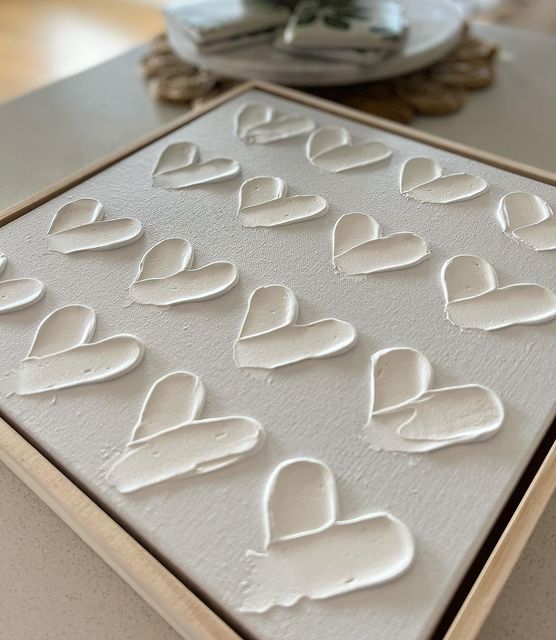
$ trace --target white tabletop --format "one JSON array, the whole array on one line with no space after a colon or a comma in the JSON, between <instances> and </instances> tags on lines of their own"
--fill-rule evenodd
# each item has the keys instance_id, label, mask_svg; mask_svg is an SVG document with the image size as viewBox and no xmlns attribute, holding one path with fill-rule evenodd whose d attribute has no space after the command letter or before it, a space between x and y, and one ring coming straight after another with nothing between
<instances>
[{"instance_id":1,"label":"white tabletop","mask_svg":"<svg viewBox=\"0 0 556 640\"><path fill-rule=\"evenodd\" d=\"M442 117L422 117L411 124L422 130L534 166L556 171L556 127L554 115L556 104L556 37L502 27L489 26L473 29L476 33L497 43L500 48L499 58L495 66L495 83L489 88L473 92L462 109L454 114Z\"/></svg>"},{"instance_id":2,"label":"white tabletop","mask_svg":"<svg viewBox=\"0 0 556 640\"><path fill-rule=\"evenodd\" d=\"M76 640L151 640L178 640L177 634L6 468L0 464L0 639L12 640ZM181 109L153 103L135 69L141 52L137 50L92 70L51 86L0 107L0 170L3 176L0 209L9 206L60 179L178 115ZM556 101L556 39L498 27L490 27L479 30L502 46L502 54L495 86L472 96L462 112L442 118L419 119L415 124L418 128L553 171L556 167L554 112ZM556 502L553 498L483 630L481 640L553 639L556 626L554 599ZM39 113L41 126L33 126Z\"/></svg>"}]
</instances>

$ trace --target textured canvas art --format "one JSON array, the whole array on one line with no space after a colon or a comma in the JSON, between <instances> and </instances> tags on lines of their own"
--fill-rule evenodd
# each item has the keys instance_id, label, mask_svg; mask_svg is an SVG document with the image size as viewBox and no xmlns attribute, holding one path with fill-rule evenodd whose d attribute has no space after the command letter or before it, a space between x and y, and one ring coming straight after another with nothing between
<instances>
[{"instance_id":1,"label":"textured canvas art","mask_svg":"<svg viewBox=\"0 0 556 640\"><path fill-rule=\"evenodd\" d=\"M208 595L227 616L260 640L395 638L399 640L424 640L431 633L554 415L553 371L556 358L556 258L552 225L556 188L258 90L247 91L0 228L0 411L166 560L202 595Z\"/></svg>"}]
</instances>

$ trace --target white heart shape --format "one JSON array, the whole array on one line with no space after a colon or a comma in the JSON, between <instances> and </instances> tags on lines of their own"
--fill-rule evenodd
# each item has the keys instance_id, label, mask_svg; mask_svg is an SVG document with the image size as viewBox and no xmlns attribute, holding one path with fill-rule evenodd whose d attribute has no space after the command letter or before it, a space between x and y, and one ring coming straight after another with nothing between
<instances>
[{"instance_id":1,"label":"white heart shape","mask_svg":"<svg viewBox=\"0 0 556 640\"><path fill-rule=\"evenodd\" d=\"M0 314L16 311L26 308L34 304L44 297L45 290L45 286L40 280L32 278L20 278L0 281ZM0 276L7 266L7 258L4 254L0 254Z\"/></svg>"},{"instance_id":2,"label":"white heart shape","mask_svg":"<svg viewBox=\"0 0 556 640\"><path fill-rule=\"evenodd\" d=\"M319 359L338 355L351 349L357 341L356 329L348 323L334 319L325 319L304 325L296 324L298 313L297 301L293 292L285 286L274 285L256 289L251 296L242 327L234 345L234 360L239 368L250 368L273 369L309 359Z\"/></svg>"},{"instance_id":3,"label":"white heart shape","mask_svg":"<svg viewBox=\"0 0 556 640\"><path fill-rule=\"evenodd\" d=\"M171 144L163 150L153 170L153 186L171 189L179 189L231 179L240 173L241 167L236 160L225 158L217 158L204 162L199 162L198 146L189 142L180 142Z\"/></svg>"},{"instance_id":4,"label":"white heart shape","mask_svg":"<svg viewBox=\"0 0 556 640\"><path fill-rule=\"evenodd\" d=\"M239 278L237 268L230 262L217 262L195 269L190 268L193 262L193 249L188 241L178 238L171 238L160 242L149 249L143 257L135 280L130 287L130 296L136 303L160 306L169 306L181 303L208 300L222 295L231 290L237 283Z\"/></svg>"},{"instance_id":5,"label":"white heart shape","mask_svg":"<svg viewBox=\"0 0 556 640\"><path fill-rule=\"evenodd\" d=\"M95 330L95 313L92 308L81 305L69 305L53 311L40 323L29 354L22 362L18 374L17 395L27 395L109 380L120 376L132 370L141 362L144 350L141 342L132 335L122 334L91 343L89 342Z\"/></svg>"},{"instance_id":6,"label":"white heart shape","mask_svg":"<svg viewBox=\"0 0 556 640\"><path fill-rule=\"evenodd\" d=\"M260 126L271 121L273 114L273 109L268 105L257 103L246 103L239 108L234 117L234 127L235 135L241 140L246 140L248 133L251 128Z\"/></svg>"},{"instance_id":7,"label":"white heart shape","mask_svg":"<svg viewBox=\"0 0 556 640\"><path fill-rule=\"evenodd\" d=\"M286 197L287 189L285 183L281 178L267 176L251 178L242 184L240 192L239 213L242 225L246 227L272 227L310 220L325 215L328 210L328 204L324 198L314 195L302 195Z\"/></svg>"},{"instance_id":8,"label":"white heart shape","mask_svg":"<svg viewBox=\"0 0 556 640\"><path fill-rule=\"evenodd\" d=\"M529 245L537 251L556 250L556 218L548 203L532 193L515 192L506 195L500 200L497 217L503 231L509 237Z\"/></svg>"},{"instance_id":9,"label":"white heart shape","mask_svg":"<svg viewBox=\"0 0 556 640\"><path fill-rule=\"evenodd\" d=\"M314 130L316 124L310 118L303 116L276 116L272 107L256 103L248 103L241 106L235 116L235 133L239 139L249 144L266 144L307 134Z\"/></svg>"},{"instance_id":10,"label":"white heart shape","mask_svg":"<svg viewBox=\"0 0 556 640\"><path fill-rule=\"evenodd\" d=\"M330 468L319 460L307 458L297 458L280 463L270 476L265 493L265 511L266 539L263 553L247 551L249 574L241 610L260 614L276 606L293 607L300 599L321 600L390 581L402 575L412 564L415 550L412 536L406 525L387 512L370 513L348 520L339 520L335 478Z\"/></svg>"},{"instance_id":11,"label":"white heart shape","mask_svg":"<svg viewBox=\"0 0 556 640\"><path fill-rule=\"evenodd\" d=\"M486 331L495 330L514 325L525 325L545 323L556 318L556 296L551 290L536 284L517 284L499 288L496 273L490 264L478 256L462 255L447 260L442 269L442 281L445 300L445 310L448 320L459 327L481 329Z\"/></svg>"},{"instance_id":12,"label":"white heart shape","mask_svg":"<svg viewBox=\"0 0 556 640\"><path fill-rule=\"evenodd\" d=\"M113 465L107 475L107 480L121 492L126 493L174 479L201 475L232 465L257 452L264 443L265 433L262 427L256 420L240 416L200 419L203 410L205 395L204 387L199 377L186 371L176 371L159 379L149 391L139 418L125 452Z\"/></svg>"},{"instance_id":13,"label":"white heart shape","mask_svg":"<svg viewBox=\"0 0 556 640\"><path fill-rule=\"evenodd\" d=\"M341 216L336 223L333 233L333 264L337 270L348 275L370 274L407 268L415 265L430 257L429 249L424 239L417 235L408 232L404 232L383 236L380 225L371 216L360 213L354 213Z\"/></svg>"},{"instance_id":14,"label":"white heart shape","mask_svg":"<svg viewBox=\"0 0 556 640\"><path fill-rule=\"evenodd\" d=\"M494 436L504 423L504 408L497 394L489 388L474 384L432 389L433 374L430 362L422 353L410 348L392 348L376 352L371 359L371 386L369 419L365 429L365 437L373 449L415 453L425 453L453 445L485 440Z\"/></svg>"},{"instance_id":15,"label":"white heart shape","mask_svg":"<svg viewBox=\"0 0 556 640\"><path fill-rule=\"evenodd\" d=\"M93 251L113 249L128 245L139 239L143 234L143 229L141 224L138 220L130 218L119 218L108 220L103 220L103 206L98 200L87 198L82 198L62 206L57 212L54 217L46 237L46 243L49 250L66 254L84 251Z\"/></svg>"},{"instance_id":16,"label":"white heart shape","mask_svg":"<svg viewBox=\"0 0 556 640\"><path fill-rule=\"evenodd\" d=\"M435 161L428 158L417 157L408 159L403 165L400 176L400 193L423 203L446 204L460 202L477 197L488 190L488 183L482 178L465 173L442 175L442 169Z\"/></svg>"},{"instance_id":17,"label":"white heart shape","mask_svg":"<svg viewBox=\"0 0 556 640\"><path fill-rule=\"evenodd\" d=\"M350 133L344 127L322 127L310 135L306 148L306 154L309 161L316 167L335 173L370 165L383 161L392 155L392 150L386 145L379 141L371 141L353 145Z\"/></svg>"}]
</instances>

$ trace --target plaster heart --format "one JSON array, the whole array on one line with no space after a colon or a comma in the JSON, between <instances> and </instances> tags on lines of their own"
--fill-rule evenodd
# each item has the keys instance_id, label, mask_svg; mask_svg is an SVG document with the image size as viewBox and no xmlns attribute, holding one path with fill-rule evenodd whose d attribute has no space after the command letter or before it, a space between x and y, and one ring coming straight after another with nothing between
<instances>
[{"instance_id":1,"label":"plaster heart","mask_svg":"<svg viewBox=\"0 0 556 640\"><path fill-rule=\"evenodd\" d=\"M306 148L306 155L311 164L321 169L335 173L370 165L383 161L392 155L391 148L379 141L371 141L357 144L353 144L349 131L342 127L332 126L319 128L309 138Z\"/></svg>"},{"instance_id":2,"label":"plaster heart","mask_svg":"<svg viewBox=\"0 0 556 640\"><path fill-rule=\"evenodd\" d=\"M407 268L415 265L430 257L429 249L424 239L417 235L408 232L404 232L383 236L380 225L371 216L361 213L353 213L341 216L336 223L333 233L333 264L337 270L348 275L370 274Z\"/></svg>"},{"instance_id":3,"label":"plaster heart","mask_svg":"<svg viewBox=\"0 0 556 640\"><path fill-rule=\"evenodd\" d=\"M242 225L246 227L269 227L280 226L314 219L325 215L328 209L328 204L324 198L314 195L300 195L287 197L287 188L285 182L280 178L267 176L251 178L242 184L240 192L239 213Z\"/></svg>"},{"instance_id":4,"label":"plaster heart","mask_svg":"<svg viewBox=\"0 0 556 640\"><path fill-rule=\"evenodd\" d=\"M239 163L235 160L224 158L216 158L200 163L198 146L189 142L177 142L169 145L161 154L153 170L153 186L171 189L179 189L216 182L228 180L239 174L241 169Z\"/></svg>"},{"instance_id":5,"label":"plaster heart","mask_svg":"<svg viewBox=\"0 0 556 640\"><path fill-rule=\"evenodd\" d=\"M251 296L246 314L238 337L234 345L234 358L238 368L250 368L273 369L304 360L325 358L341 354L351 349L357 341L356 329L349 323L334 319L326 319L303 325L297 324L298 306L295 295L288 287L276 285L257 288Z\"/></svg>"},{"instance_id":6,"label":"plaster heart","mask_svg":"<svg viewBox=\"0 0 556 640\"><path fill-rule=\"evenodd\" d=\"M21 310L34 304L44 297L45 287L43 283L37 279L33 278L17 278L19 279L0 280L0 314ZM0 275L4 272L8 261L6 256L0 253Z\"/></svg>"},{"instance_id":7,"label":"plaster heart","mask_svg":"<svg viewBox=\"0 0 556 640\"><path fill-rule=\"evenodd\" d=\"M63 206L58 210L53 219L46 237L46 243L49 250L65 254L69 254L88 250L93 251L113 249L128 245L139 239L143 234L143 229L141 224L138 220L130 218L119 218L104 220L103 206L97 199L83 198L71 202Z\"/></svg>"},{"instance_id":8,"label":"plaster heart","mask_svg":"<svg viewBox=\"0 0 556 640\"><path fill-rule=\"evenodd\" d=\"M537 251L556 250L556 218L548 203L536 195L529 193L516 192L505 195L500 201L497 216L502 229L507 236L527 244Z\"/></svg>"},{"instance_id":9,"label":"plaster heart","mask_svg":"<svg viewBox=\"0 0 556 640\"><path fill-rule=\"evenodd\" d=\"M445 204L460 202L477 197L488 190L488 183L482 178L465 173L458 173L443 175L441 167L432 159L421 157L415 157L406 161L402 168L400 178L400 192L404 195L424 203Z\"/></svg>"},{"instance_id":10,"label":"plaster heart","mask_svg":"<svg viewBox=\"0 0 556 640\"><path fill-rule=\"evenodd\" d=\"M224 294L233 288L238 281L238 270L231 262L217 262L195 269L191 268L194 256L193 249L188 241L180 238L171 238L160 242L149 249L143 257L135 280L130 287L130 296L136 303L166 306L189 302L208 300Z\"/></svg>"},{"instance_id":11,"label":"plaster heart","mask_svg":"<svg viewBox=\"0 0 556 640\"><path fill-rule=\"evenodd\" d=\"M485 440L495 435L504 423L504 408L497 394L490 389L481 385L472 384L439 388L433 388L433 370L429 360L421 353L411 348L391 348L376 352L371 359L370 408L368 421L365 430L365 437L374 449L414 453L423 453L454 445Z\"/></svg>"},{"instance_id":12,"label":"plaster heart","mask_svg":"<svg viewBox=\"0 0 556 640\"><path fill-rule=\"evenodd\" d=\"M310 118L303 116L276 116L274 109L267 105L256 103L248 103L241 106L235 116L235 134L241 140L249 144L266 144L307 134L314 130L316 124Z\"/></svg>"},{"instance_id":13,"label":"plaster heart","mask_svg":"<svg viewBox=\"0 0 556 640\"><path fill-rule=\"evenodd\" d=\"M412 564L415 552L413 538L406 525L386 511L373 512L347 520L339 520L335 477L329 467L319 460L307 458L297 458L280 463L271 475L266 488L264 500L265 518L265 543L263 552L248 551L246 555L249 571L241 611L261 614L276 606L289 607L303 599L321 600L386 583L400 577Z\"/></svg>"},{"instance_id":14,"label":"plaster heart","mask_svg":"<svg viewBox=\"0 0 556 640\"><path fill-rule=\"evenodd\" d=\"M213 472L241 461L246 457L257 452L264 445L265 433L258 421L242 416L236 416L201 419L205 397L204 385L198 376L184 371L175 371L159 379L149 391L131 438L122 456L116 461L107 474L107 481L124 494L174 479L190 477Z\"/></svg>"},{"instance_id":15,"label":"plaster heart","mask_svg":"<svg viewBox=\"0 0 556 640\"><path fill-rule=\"evenodd\" d=\"M27 395L110 380L129 372L141 362L144 350L141 342L136 337L126 334L117 335L95 342L90 341L95 331L96 317L93 308L81 305L68 305L52 312L40 324L27 357L23 360L17 373L17 395Z\"/></svg>"},{"instance_id":16,"label":"plaster heart","mask_svg":"<svg viewBox=\"0 0 556 640\"><path fill-rule=\"evenodd\" d=\"M459 327L481 329L486 331L495 330L514 325L525 325L545 323L556 318L556 295L550 290L537 284L523 283L499 288L496 274L492 266L480 257L467 255L461 255L450 259L444 264L441 275L445 300L445 310L448 320Z\"/></svg>"}]
</instances>

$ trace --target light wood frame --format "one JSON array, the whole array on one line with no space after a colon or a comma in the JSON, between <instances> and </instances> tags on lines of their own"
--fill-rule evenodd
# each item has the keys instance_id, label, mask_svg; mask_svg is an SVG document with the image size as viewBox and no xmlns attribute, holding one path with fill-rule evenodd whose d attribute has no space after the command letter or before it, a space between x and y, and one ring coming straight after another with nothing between
<instances>
[{"instance_id":1,"label":"light wood frame","mask_svg":"<svg viewBox=\"0 0 556 640\"><path fill-rule=\"evenodd\" d=\"M235 630L127 532L105 511L80 489L12 425L0 417L0 459L19 477L112 568L129 584L180 634L188 640L239 640L247 635ZM200 109L187 113L122 149L118 150L18 204L0 212L0 226L19 217L43 203L223 103L252 89L257 89L338 115L552 185L556 185L556 174L441 138L297 91L254 80L241 85L208 102ZM444 640L472 640L480 629L556 487L556 444L552 444L547 454L543 455L532 479L473 585L443 636Z\"/></svg>"}]
</instances>

